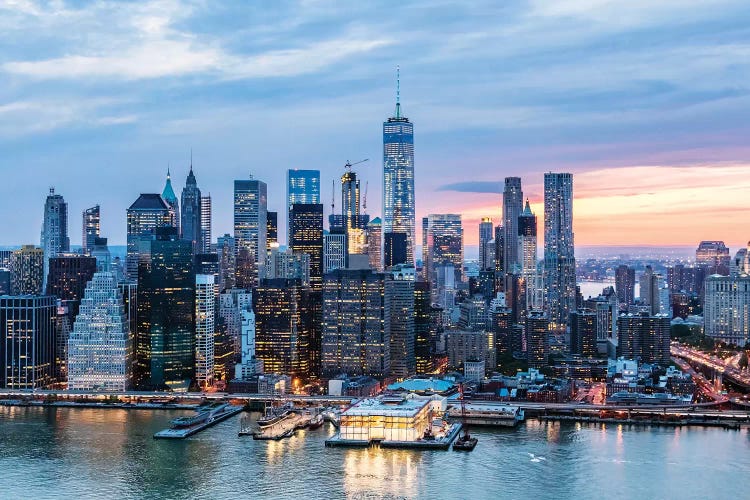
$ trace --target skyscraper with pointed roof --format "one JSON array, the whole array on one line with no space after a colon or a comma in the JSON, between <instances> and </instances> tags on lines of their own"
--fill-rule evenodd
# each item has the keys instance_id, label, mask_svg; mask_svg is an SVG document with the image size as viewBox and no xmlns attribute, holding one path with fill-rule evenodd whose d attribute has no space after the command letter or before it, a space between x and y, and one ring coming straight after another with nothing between
<instances>
[{"instance_id":1,"label":"skyscraper with pointed roof","mask_svg":"<svg viewBox=\"0 0 750 500\"><path fill-rule=\"evenodd\" d=\"M70 247L70 243L68 235L68 208L67 204L62 196L55 193L54 187L52 187L46 199L44 213L43 224L41 234L41 247L44 251L43 272L44 288L46 288L47 277L49 270L49 259L57 255L62 252L68 252Z\"/></svg>"},{"instance_id":2,"label":"skyscraper with pointed roof","mask_svg":"<svg viewBox=\"0 0 750 500\"><path fill-rule=\"evenodd\" d=\"M201 207L202 199L201 192L197 185L197 181L193 171L191 162L189 173L187 177L185 187L182 191L181 198L181 235L183 240L190 241L193 246L194 252L202 251L201 224Z\"/></svg>"},{"instance_id":3,"label":"skyscraper with pointed roof","mask_svg":"<svg viewBox=\"0 0 750 500\"><path fill-rule=\"evenodd\" d=\"M168 167L166 182L161 197L166 201L170 208L172 223L171 225L178 228L178 235L180 232L180 216L179 203L172 186L170 171Z\"/></svg>"},{"instance_id":4,"label":"skyscraper with pointed roof","mask_svg":"<svg viewBox=\"0 0 750 500\"><path fill-rule=\"evenodd\" d=\"M400 73L397 68L397 82L396 107L394 116L389 118L383 124L383 220L382 233L401 232L407 234L407 263L414 264L415 224L414 146L413 135L413 125L408 118L402 116L400 101Z\"/></svg>"}]
</instances>

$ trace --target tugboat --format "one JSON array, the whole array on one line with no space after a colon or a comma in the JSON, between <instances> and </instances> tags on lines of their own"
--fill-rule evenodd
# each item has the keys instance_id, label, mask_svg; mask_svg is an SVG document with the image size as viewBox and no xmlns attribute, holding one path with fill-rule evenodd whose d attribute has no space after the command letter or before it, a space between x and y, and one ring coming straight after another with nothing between
<instances>
[{"instance_id":1,"label":"tugboat","mask_svg":"<svg viewBox=\"0 0 750 500\"><path fill-rule=\"evenodd\" d=\"M309 429L313 430L317 429L321 427L325 421L323 415L320 413L316 413L311 419L309 424L308 427Z\"/></svg>"},{"instance_id":2,"label":"tugboat","mask_svg":"<svg viewBox=\"0 0 750 500\"><path fill-rule=\"evenodd\" d=\"M478 442L477 438L473 437L469 434L468 427L466 420L465 403L463 391L463 383L459 387L462 416L462 428L463 434L459 434L459 436L453 444L453 451L472 451L476 446Z\"/></svg>"}]
</instances>

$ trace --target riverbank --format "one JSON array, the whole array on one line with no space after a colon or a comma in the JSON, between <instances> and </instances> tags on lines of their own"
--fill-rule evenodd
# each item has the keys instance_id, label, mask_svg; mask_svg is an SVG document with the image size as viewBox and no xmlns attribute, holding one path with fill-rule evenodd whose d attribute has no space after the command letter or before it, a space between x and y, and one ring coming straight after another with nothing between
<instances>
[{"instance_id":1,"label":"riverbank","mask_svg":"<svg viewBox=\"0 0 750 500\"><path fill-rule=\"evenodd\" d=\"M611 418L576 416L548 416L538 416L537 419L543 422L573 422L599 424L628 425L637 426L691 427L713 427L731 430L739 430L744 426L749 427L750 423L727 420L715 419L681 419L671 420L655 419Z\"/></svg>"}]
</instances>

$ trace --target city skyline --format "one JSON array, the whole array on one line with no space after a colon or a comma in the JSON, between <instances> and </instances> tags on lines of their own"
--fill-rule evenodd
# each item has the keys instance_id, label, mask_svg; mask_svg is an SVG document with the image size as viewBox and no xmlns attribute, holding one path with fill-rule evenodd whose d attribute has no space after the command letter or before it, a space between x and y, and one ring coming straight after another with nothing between
<instances>
[{"instance_id":1,"label":"city skyline","mask_svg":"<svg viewBox=\"0 0 750 500\"><path fill-rule=\"evenodd\" d=\"M133 8L98 2L83 10L64 4L0 7L3 51L0 67L9 84L0 94L0 137L8 179L0 188L0 212L18 221L4 233L1 245L36 243L40 221L39 202L52 184L70 205L70 234L81 235L79 214L87 207L101 204L101 233L113 244L124 244L125 210L140 193L160 192L168 164L180 191L187 173L191 146L202 192L213 195L214 234L231 233L232 181L253 175L269 185L269 209L284 213L284 173L288 168L321 169L321 198L328 204L330 179L338 178L346 160L372 159L356 172L369 185L368 214L381 217L381 126L395 106L395 67L400 64L402 112L417 126L415 162L416 220L430 213L462 213L466 242L475 242L481 216L499 220L503 177L519 175L541 226L543 172L572 172L576 178L575 231L578 245L692 244L699 239L722 239L734 247L745 241L740 210L750 150L744 143L748 68L743 45L737 43L748 17L741 3L729 1L687 5L639 3L631 10L605 2L557 2L553 4L509 5L462 11L431 7L431 21L442 28L441 38L408 26L428 10L428 4L413 3L396 18L368 5L335 10L298 5L287 23L284 7L261 14L250 7L217 6L208 18L204 7L179 1L143 3ZM23 53L12 47L11 39L20 31L31 38ZM335 141L319 125L322 116L339 124ZM88 41L73 35L72 26L84 26ZM289 123L295 127L294 148L287 145ZM686 198L691 200L691 217L684 217ZM262 128L253 116L264 116Z\"/></svg>"}]
</instances>

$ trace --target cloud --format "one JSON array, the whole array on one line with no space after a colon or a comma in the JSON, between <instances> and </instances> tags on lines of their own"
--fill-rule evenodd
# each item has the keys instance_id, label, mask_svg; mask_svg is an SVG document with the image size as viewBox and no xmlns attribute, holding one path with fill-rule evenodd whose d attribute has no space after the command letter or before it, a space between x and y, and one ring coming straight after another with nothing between
<instances>
[{"instance_id":1,"label":"cloud","mask_svg":"<svg viewBox=\"0 0 750 500\"><path fill-rule=\"evenodd\" d=\"M458 182L444 185L437 187L436 191L452 191L466 193L503 193L503 181L468 181L466 182Z\"/></svg>"}]
</instances>

